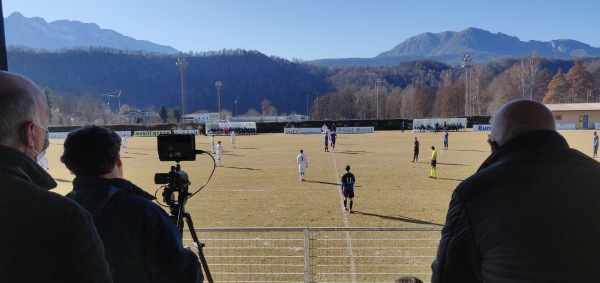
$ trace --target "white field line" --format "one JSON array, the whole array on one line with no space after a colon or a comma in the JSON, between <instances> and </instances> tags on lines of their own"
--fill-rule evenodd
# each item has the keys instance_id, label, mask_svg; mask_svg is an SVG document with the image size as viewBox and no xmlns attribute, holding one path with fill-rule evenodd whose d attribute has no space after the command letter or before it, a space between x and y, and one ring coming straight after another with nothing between
<instances>
[{"instance_id":1,"label":"white field line","mask_svg":"<svg viewBox=\"0 0 600 283\"><path fill-rule=\"evenodd\" d=\"M352 243L349 230L346 234L348 245L348 251L350 262L350 268L351 282L356 282L356 275L355 264L354 260ZM347 215L343 202L343 196L340 189L339 192L341 209L343 213L344 227L349 228ZM333 162L333 169L335 173L335 182L339 182L340 178L338 172L337 164L335 156L335 152L331 151Z\"/></svg>"}]
</instances>

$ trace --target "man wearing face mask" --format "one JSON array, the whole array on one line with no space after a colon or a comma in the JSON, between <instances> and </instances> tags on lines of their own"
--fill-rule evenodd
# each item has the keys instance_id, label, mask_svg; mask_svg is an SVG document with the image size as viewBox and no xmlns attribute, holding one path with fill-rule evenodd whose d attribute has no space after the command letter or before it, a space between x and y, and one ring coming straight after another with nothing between
<instances>
[{"instance_id":1,"label":"man wearing face mask","mask_svg":"<svg viewBox=\"0 0 600 283\"><path fill-rule=\"evenodd\" d=\"M432 282L600 282L600 184L600 163L579 151L570 148L566 140L556 131L553 113L541 103L529 100L516 100L503 105L493 117L491 134L488 141L493 153L485 160L476 173L459 184L452 196L436 259L432 266Z\"/></svg>"},{"instance_id":2,"label":"man wearing face mask","mask_svg":"<svg viewBox=\"0 0 600 283\"><path fill-rule=\"evenodd\" d=\"M86 210L74 202L62 196L48 191L57 185L53 178L37 163L44 155L49 145L48 134L48 105L45 97L38 87L28 78L16 74L0 71L0 256L0 282L112 282L107 262L104 258L104 248L90 215Z\"/></svg>"}]
</instances>

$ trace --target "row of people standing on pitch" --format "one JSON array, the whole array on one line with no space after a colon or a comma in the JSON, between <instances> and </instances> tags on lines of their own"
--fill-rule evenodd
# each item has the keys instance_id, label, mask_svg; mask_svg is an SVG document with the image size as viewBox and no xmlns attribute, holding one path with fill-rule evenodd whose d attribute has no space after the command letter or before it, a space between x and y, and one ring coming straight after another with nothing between
<instances>
[{"instance_id":1,"label":"row of people standing on pitch","mask_svg":"<svg viewBox=\"0 0 600 283\"><path fill-rule=\"evenodd\" d=\"M429 178L431 178L436 179L437 177L436 164L437 166L437 151L436 151L434 146L431 146L431 148L432 152L430 157L429 158L431 162L431 168ZM420 142L419 142L417 137L414 137L413 146L413 159L411 162L415 163L418 162L418 159L420 147ZM447 132L444 138L444 149L447 149L448 140L447 139Z\"/></svg>"},{"instance_id":2,"label":"row of people standing on pitch","mask_svg":"<svg viewBox=\"0 0 600 283\"><path fill-rule=\"evenodd\" d=\"M344 210L349 210L350 213L353 213L354 185L356 181L354 174L350 173L350 165L346 165L345 169L346 171L344 175L342 176L340 184L341 190L343 197ZM305 171L308 167L308 158L304 153L303 149L300 149L300 152L297 156L296 160L298 165L299 175L300 181L303 182L305 181ZM349 206L347 205L349 200Z\"/></svg>"},{"instance_id":3,"label":"row of people standing on pitch","mask_svg":"<svg viewBox=\"0 0 600 283\"><path fill-rule=\"evenodd\" d=\"M216 146L215 145L215 140L214 135L215 134L211 135L210 140L211 151L214 155L216 152L216 165L218 166L222 166L221 160L223 151L223 148L221 144L221 140L217 141ZM231 137L232 147L236 148L235 147L235 143L236 139L234 132L231 133Z\"/></svg>"},{"instance_id":4,"label":"row of people standing on pitch","mask_svg":"<svg viewBox=\"0 0 600 283\"><path fill-rule=\"evenodd\" d=\"M333 151L335 148L335 146L337 138L336 127L335 122L330 129L324 124L322 128L323 137L325 149L325 153L329 151L329 142L331 142L331 150Z\"/></svg>"},{"instance_id":5,"label":"row of people standing on pitch","mask_svg":"<svg viewBox=\"0 0 600 283\"><path fill-rule=\"evenodd\" d=\"M218 135L228 135L232 132L236 132L240 135L254 135L258 134L256 128L252 127L233 127L229 128L225 127L226 128L212 128L208 130L208 134L211 135L213 134Z\"/></svg>"},{"instance_id":6,"label":"row of people standing on pitch","mask_svg":"<svg viewBox=\"0 0 600 283\"><path fill-rule=\"evenodd\" d=\"M210 141L211 147L211 151L214 155L216 152L216 162L217 166L222 166L221 161L223 150L220 139L217 143L215 148L214 133L211 137ZM231 131L230 133L231 137L231 144L232 148L236 148L236 136L235 131Z\"/></svg>"},{"instance_id":7,"label":"row of people standing on pitch","mask_svg":"<svg viewBox=\"0 0 600 283\"><path fill-rule=\"evenodd\" d=\"M428 124L422 124L413 129L415 130L413 131L426 132L433 132L435 133L443 131L459 131L466 130L462 124L463 123L456 124L452 123L454 124L448 124L445 126L441 126L437 124L433 126Z\"/></svg>"}]
</instances>

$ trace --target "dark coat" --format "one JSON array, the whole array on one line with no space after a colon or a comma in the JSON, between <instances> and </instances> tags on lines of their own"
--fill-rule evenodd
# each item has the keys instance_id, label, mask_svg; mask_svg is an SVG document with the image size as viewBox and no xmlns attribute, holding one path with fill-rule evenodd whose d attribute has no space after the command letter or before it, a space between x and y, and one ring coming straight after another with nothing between
<instances>
[{"instance_id":1,"label":"dark coat","mask_svg":"<svg viewBox=\"0 0 600 283\"><path fill-rule=\"evenodd\" d=\"M564 138L554 131L538 131L522 135L500 147L482 164L477 173L462 182L453 193L436 258L432 266L432 282L600 282L600 163L576 150L570 148Z\"/></svg>"},{"instance_id":2,"label":"dark coat","mask_svg":"<svg viewBox=\"0 0 600 283\"><path fill-rule=\"evenodd\" d=\"M163 209L153 202L154 197L125 179L106 179L97 177L79 176L73 180L74 189L67 196L84 206L92 215L97 228L106 248L106 257L109 263L114 282L197 282L201 276L198 259L191 251L183 248L182 240L175 224Z\"/></svg>"},{"instance_id":3,"label":"dark coat","mask_svg":"<svg viewBox=\"0 0 600 283\"><path fill-rule=\"evenodd\" d=\"M104 257L104 248L89 213L73 201L48 190L56 187L56 181L32 159L16 149L0 145L0 282L112 282L107 263Z\"/></svg>"}]
</instances>

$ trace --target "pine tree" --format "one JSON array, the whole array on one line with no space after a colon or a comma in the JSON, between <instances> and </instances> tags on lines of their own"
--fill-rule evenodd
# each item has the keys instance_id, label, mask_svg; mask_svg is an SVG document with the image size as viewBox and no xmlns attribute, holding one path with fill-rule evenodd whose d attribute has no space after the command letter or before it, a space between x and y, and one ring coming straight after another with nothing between
<instances>
[{"instance_id":1,"label":"pine tree","mask_svg":"<svg viewBox=\"0 0 600 283\"><path fill-rule=\"evenodd\" d=\"M582 103L588 101L588 94L593 87L593 80L591 75L579 61L576 61L574 65L565 76L566 81L569 83L570 87L567 92L571 103Z\"/></svg>"},{"instance_id":2,"label":"pine tree","mask_svg":"<svg viewBox=\"0 0 600 283\"><path fill-rule=\"evenodd\" d=\"M568 101L565 101L569 87L570 87L562 71L562 69L558 69L558 73L554 76L548 85L548 90L542 102L548 104L553 103L565 103Z\"/></svg>"},{"instance_id":3,"label":"pine tree","mask_svg":"<svg viewBox=\"0 0 600 283\"><path fill-rule=\"evenodd\" d=\"M173 118L178 122L176 123L180 123L180 122L182 118L182 114L180 110L176 108L172 110L172 112Z\"/></svg>"},{"instance_id":4,"label":"pine tree","mask_svg":"<svg viewBox=\"0 0 600 283\"><path fill-rule=\"evenodd\" d=\"M168 118L168 113L165 105L164 104L160 106L159 115L159 116L163 121L163 123L166 123Z\"/></svg>"}]
</instances>

